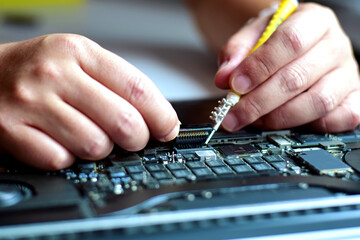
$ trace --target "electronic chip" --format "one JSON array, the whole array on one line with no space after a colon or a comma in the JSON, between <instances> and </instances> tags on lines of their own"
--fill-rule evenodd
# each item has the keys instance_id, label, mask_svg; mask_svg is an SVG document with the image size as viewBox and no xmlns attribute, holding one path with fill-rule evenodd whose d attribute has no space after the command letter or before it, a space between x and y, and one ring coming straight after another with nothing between
<instances>
[{"instance_id":1,"label":"electronic chip","mask_svg":"<svg viewBox=\"0 0 360 240\"><path fill-rule=\"evenodd\" d=\"M320 142L325 142L330 141L332 140L328 137L324 135L310 134L304 134L300 135L295 135L294 138L299 141L302 145L307 145L305 146L312 145L316 145Z\"/></svg>"},{"instance_id":2,"label":"electronic chip","mask_svg":"<svg viewBox=\"0 0 360 240\"><path fill-rule=\"evenodd\" d=\"M224 155L229 156L235 155L238 156L248 156L259 152L256 148L249 144L242 144L238 145L232 144L233 145L227 144L229 145L222 145L218 147L219 151L221 151Z\"/></svg>"},{"instance_id":3,"label":"electronic chip","mask_svg":"<svg viewBox=\"0 0 360 240\"><path fill-rule=\"evenodd\" d=\"M346 164L342 161L331 154L325 150L321 149L317 150L307 151L305 151L299 154L300 159L306 164L318 173L321 174L325 174L329 175L334 174L343 174L347 172L352 172L352 171L351 167Z\"/></svg>"}]
</instances>

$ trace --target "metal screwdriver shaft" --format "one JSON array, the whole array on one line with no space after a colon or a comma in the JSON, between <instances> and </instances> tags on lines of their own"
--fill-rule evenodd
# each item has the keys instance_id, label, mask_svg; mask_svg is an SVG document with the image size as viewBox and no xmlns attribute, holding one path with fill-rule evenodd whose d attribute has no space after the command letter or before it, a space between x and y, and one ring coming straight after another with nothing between
<instances>
[{"instance_id":1,"label":"metal screwdriver shaft","mask_svg":"<svg viewBox=\"0 0 360 240\"><path fill-rule=\"evenodd\" d=\"M216 109L210 113L213 114L209 117L214 121L213 129L209 136L208 137L205 142L205 144L208 144L211 139L220 126L223 120L229 111L231 107L232 107L239 101L240 97L239 95L233 92L229 92L226 97L219 101L219 106L214 108Z\"/></svg>"}]
</instances>

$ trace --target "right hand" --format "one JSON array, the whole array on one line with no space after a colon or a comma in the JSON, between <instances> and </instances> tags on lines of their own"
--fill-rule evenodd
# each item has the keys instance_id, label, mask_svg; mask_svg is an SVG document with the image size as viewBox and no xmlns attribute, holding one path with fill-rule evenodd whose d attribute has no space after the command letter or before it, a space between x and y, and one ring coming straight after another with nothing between
<instances>
[{"instance_id":1,"label":"right hand","mask_svg":"<svg viewBox=\"0 0 360 240\"><path fill-rule=\"evenodd\" d=\"M123 148L130 151L137 151L143 148L149 140L150 135L160 141L168 141L176 137L179 130L179 123L176 113L170 104L148 78L138 70L120 57L102 48L97 44L82 36L66 34L53 34L39 37L25 41L5 44L0 45L0 149L11 154L16 158L25 163L44 170L57 170L70 166L77 157L84 159L93 160L104 158L111 152L114 142Z\"/></svg>"}]
</instances>

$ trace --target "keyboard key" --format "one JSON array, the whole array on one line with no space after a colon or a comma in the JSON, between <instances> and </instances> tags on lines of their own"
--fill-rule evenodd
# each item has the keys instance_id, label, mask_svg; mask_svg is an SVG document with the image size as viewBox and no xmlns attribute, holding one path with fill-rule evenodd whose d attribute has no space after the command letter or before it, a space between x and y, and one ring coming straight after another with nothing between
<instances>
[{"instance_id":1,"label":"keyboard key","mask_svg":"<svg viewBox=\"0 0 360 240\"><path fill-rule=\"evenodd\" d=\"M127 166L125 167L128 173L140 173L144 171L144 169L142 165L135 165L131 166Z\"/></svg>"},{"instance_id":2,"label":"keyboard key","mask_svg":"<svg viewBox=\"0 0 360 240\"><path fill-rule=\"evenodd\" d=\"M262 157L269 162L280 162L285 160L279 155L266 155Z\"/></svg>"},{"instance_id":3,"label":"keyboard key","mask_svg":"<svg viewBox=\"0 0 360 240\"><path fill-rule=\"evenodd\" d=\"M195 161L193 162L187 162L187 166L192 169L197 168L204 168L207 166L203 163L205 162Z\"/></svg>"},{"instance_id":4,"label":"keyboard key","mask_svg":"<svg viewBox=\"0 0 360 240\"><path fill-rule=\"evenodd\" d=\"M156 164L148 164L147 166L146 164L146 169L147 167L148 171L152 172L159 171L164 171L165 169L164 165Z\"/></svg>"},{"instance_id":5,"label":"keyboard key","mask_svg":"<svg viewBox=\"0 0 360 240\"><path fill-rule=\"evenodd\" d=\"M241 158L237 158L233 157L234 158L229 158L225 160L226 163L230 165L241 165L245 164L243 160Z\"/></svg>"},{"instance_id":6,"label":"keyboard key","mask_svg":"<svg viewBox=\"0 0 360 240\"><path fill-rule=\"evenodd\" d=\"M260 157L244 157L244 160L250 164L257 163L261 163L266 162Z\"/></svg>"},{"instance_id":7,"label":"keyboard key","mask_svg":"<svg viewBox=\"0 0 360 240\"><path fill-rule=\"evenodd\" d=\"M213 172L207 168L196 168L192 170L194 172L195 176L199 178L210 177L214 176Z\"/></svg>"},{"instance_id":8,"label":"keyboard key","mask_svg":"<svg viewBox=\"0 0 360 240\"><path fill-rule=\"evenodd\" d=\"M237 166L232 166L232 167L236 172L237 173L247 173L254 172L254 170L250 167L247 165L235 165Z\"/></svg>"},{"instance_id":9,"label":"keyboard key","mask_svg":"<svg viewBox=\"0 0 360 240\"><path fill-rule=\"evenodd\" d=\"M206 164L211 167L225 166L224 162L220 160L208 160L210 161L206 161Z\"/></svg>"},{"instance_id":10,"label":"keyboard key","mask_svg":"<svg viewBox=\"0 0 360 240\"><path fill-rule=\"evenodd\" d=\"M218 175L227 175L234 174L233 172L229 167L225 166L221 166L219 167L213 167L212 170Z\"/></svg>"},{"instance_id":11,"label":"keyboard key","mask_svg":"<svg viewBox=\"0 0 360 240\"><path fill-rule=\"evenodd\" d=\"M162 179L171 179L171 175L167 172L163 171L159 172L152 172L153 177L159 180Z\"/></svg>"},{"instance_id":12,"label":"keyboard key","mask_svg":"<svg viewBox=\"0 0 360 240\"><path fill-rule=\"evenodd\" d=\"M185 169L185 165L183 163L179 163L177 162L175 163L169 163L166 165L169 170L174 170Z\"/></svg>"},{"instance_id":13,"label":"keyboard key","mask_svg":"<svg viewBox=\"0 0 360 240\"><path fill-rule=\"evenodd\" d=\"M254 164L250 165L256 170L259 171L263 171L274 170L271 166L265 163L257 163L259 164Z\"/></svg>"}]
</instances>

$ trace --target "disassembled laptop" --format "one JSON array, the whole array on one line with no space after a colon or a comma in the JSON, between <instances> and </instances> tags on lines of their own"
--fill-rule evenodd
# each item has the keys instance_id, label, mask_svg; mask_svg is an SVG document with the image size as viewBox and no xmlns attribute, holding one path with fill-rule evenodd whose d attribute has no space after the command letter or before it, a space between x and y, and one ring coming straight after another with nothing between
<instances>
[{"instance_id":1,"label":"disassembled laptop","mask_svg":"<svg viewBox=\"0 0 360 240\"><path fill-rule=\"evenodd\" d=\"M265 205L256 207L257 211L247 212L247 216L260 216L298 211L334 211L346 206L352 210L360 206L360 199L357 195L360 191L360 130L339 134L309 134L300 129L269 132L250 129L232 134L220 131L215 134L209 144L203 144L213 129L208 124L182 128L179 135L174 141L167 143L150 142L143 151L132 153L116 148L110 156L100 162L79 160L70 168L55 172L43 172L21 165L12 159L1 161L0 176L0 232L5 233L4 229L21 224L111 216L154 216L154 214L174 214L169 218L157 218L146 225L166 226L170 223L190 223L196 221L214 219L236 219L244 215L244 209L251 209L252 204L261 202ZM229 207L233 210L224 215L212 210L203 215L193 213L182 219L176 213L192 210L200 211L209 208ZM292 199L311 200L312 205L297 204L287 208L285 203ZM118 229L139 229L141 224L123 226L124 222L118 221ZM283 209L264 206L275 202L277 197ZM324 206L323 196L335 200L332 204ZM95 224L90 231L95 231L100 225ZM289 195L291 191L301 191ZM255 197L254 193L260 194Z\"/></svg>"}]
</instances>

